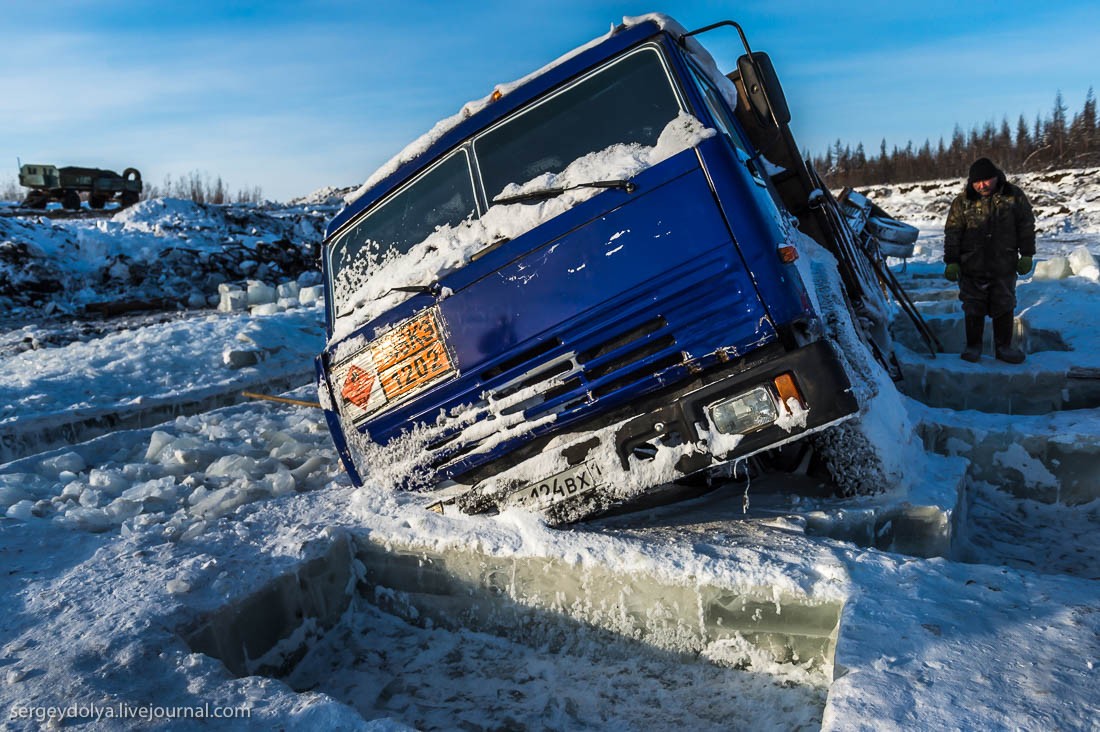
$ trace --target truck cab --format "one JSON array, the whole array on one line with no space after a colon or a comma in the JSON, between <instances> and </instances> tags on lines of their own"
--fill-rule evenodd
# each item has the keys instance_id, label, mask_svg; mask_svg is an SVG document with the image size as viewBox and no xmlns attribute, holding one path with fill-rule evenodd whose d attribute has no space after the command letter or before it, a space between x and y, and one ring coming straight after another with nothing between
<instances>
[{"instance_id":1,"label":"truck cab","mask_svg":"<svg viewBox=\"0 0 1100 732\"><path fill-rule=\"evenodd\" d=\"M860 406L837 345L828 336L795 260L807 241L801 220L812 218L807 193L765 154L761 140L775 140L759 111L781 118L787 113L769 71L750 50L745 74L723 75L692 34L659 15L625 25L443 122L370 180L328 226L323 252L328 341L316 362L320 398L340 457L353 483L440 490L436 510L476 512L522 507L541 512L554 524L583 518L673 481L809 435L855 416ZM773 100L753 101L761 83L771 86Z\"/></svg>"},{"instance_id":2,"label":"truck cab","mask_svg":"<svg viewBox=\"0 0 1100 732\"><path fill-rule=\"evenodd\" d=\"M32 164L28 164L20 166L19 179L19 184L25 187L38 189L43 188L49 189L60 187L60 174L58 168L52 165Z\"/></svg>"}]
</instances>

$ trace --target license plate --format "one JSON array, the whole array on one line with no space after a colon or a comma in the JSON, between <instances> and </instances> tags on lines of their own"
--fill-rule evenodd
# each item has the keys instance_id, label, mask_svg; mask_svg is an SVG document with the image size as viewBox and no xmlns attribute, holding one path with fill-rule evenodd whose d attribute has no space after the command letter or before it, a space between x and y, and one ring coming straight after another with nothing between
<instances>
[{"instance_id":1,"label":"license plate","mask_svg":"<svg viewBox=\"0 0 1100 732\"><path fill-rule=\"evenodd\" d=\"M333 370L333 381L341 396L344 411L354 422L358 422L389 405L402 400L454 373L455 369L445 345L436 309L430 309L392 329Z\"/></svg>"},{"instance_id":2,"label":"license plate","mask_svg":"<svg viewBox=\"0 0 1100 732\"><path fill-rule=\"evenodd\" d=\"M590 491L600 484L602 476L598 466L594 463L582 463L543 480L528 485L510 494L506 503L510 506L521 506L542 509Z\"/></svg>"}]
</instances>

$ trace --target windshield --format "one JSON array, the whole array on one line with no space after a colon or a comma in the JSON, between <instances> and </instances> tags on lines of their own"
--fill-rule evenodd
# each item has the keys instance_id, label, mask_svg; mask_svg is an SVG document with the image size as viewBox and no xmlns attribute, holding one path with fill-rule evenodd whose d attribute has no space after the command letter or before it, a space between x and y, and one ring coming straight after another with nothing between
<instances>
[{"instance_id":1,"label":"windshield","mask_svg":"<svg viewBox=\"0 0 1100 732\"><path fill-rule=\"evenodd\" d=\"M511 183L524 183L543 175L559 173L580 157L620 144L653 147L667 125L677 117L682 107L659 51L653 47L641 49L612 62L570 86L523 109L473 139L472 152L489 200ZM479 216L469 153L463 147L368 212L335 239L328 257L332 276L333 312L336 318L346 315L364 300L388 292L387 288L368 296L368 281L400 259L400 266L408 273L417 271L430 246L417 246L439 229L456 228ZM419 281L429 282L437 273L425 272Z\"/></svg>"},{"instance_id":2,"label":"windshield","mask_svg":"<svg viewBox=\"0 0 1100 732\"><path fill-rule=\"evenodd\" d=\"M523 183L544 174L560 172L576 159L616 144L631 143L653 147L666 125L679 114L678 99L656 49L644 49L621 59L560 93L514 116L477 139L474 148L486 193L491 200L510 183Z\"/></svg>"},{"instance_id":3,"label":"windshield","mask_svg":"<svg viewBox=\"0 0 1100 732\"><path fill-rule=\"evenodd\" d=\"M347 301L366 281L374 271L393 259L408 253L412 247L426 238L439 227L456 225L474 216L477 208L468 159L465 151L458 151L362 218L335 240L330 256L336 314L342 315Z\"/></svg>"}]
</instances>

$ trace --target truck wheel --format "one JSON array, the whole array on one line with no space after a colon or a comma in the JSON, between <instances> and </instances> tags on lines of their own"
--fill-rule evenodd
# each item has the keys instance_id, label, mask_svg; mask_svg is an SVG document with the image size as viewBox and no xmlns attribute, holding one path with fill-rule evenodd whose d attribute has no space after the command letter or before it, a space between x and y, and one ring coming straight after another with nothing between
<instances>
[{"instance_id":1,"label":"truck wheel","mask_svg":"<svg viewBox=\"0 0 1100 732\"><path fill-rule=\"evenodd\" d=\"M22 204L25 207L34 209L43 210L47 207L49 200L49 195L39 192L33 192L28 194Z\"/></svg>"},{"instance_id":2,"label":"truck wheel","mask_svg":"<svg viewBox=\"0 0 1100 732\"><path fill-rule=\"evenodd\" d=\"M72 190L66 190L62 196L62 205L65 209L72 210L79 210L81 207L81 198L79 192Z\"/></svg>"},{"instance_id":3,"label":"truck wheel","mask_svg":"<svg viewBox=\"0 0 1100 732\"><path fill-rule=\"evenodd\" d=\"M913 245L919 237L919 229L889 217L872 216L867 221L866 228L874 237L882 241L897 245Z\"/></svg>"},{"instance_id":4,"label":"truck wheel","mask_svg":"<svg viewBox=\"0 0 1100 732\"><path fill-rule=\"evenodd\" d=\"M102 209L107 201L106 196L99 194L89 196L89 206L93 209Z\"/></svg>"},{"instance_id":5,"label":"truck wheel","mask_svg":"<svg viewBox=\"0 0 1100 732\"><path fill-rule=\"evenodd\" d=\"M121 207L128 207L138 202L139 198L139 194L131 191L121 193L120 202Z\"/></svg>"},{"instance_id":6,"label":"truck wheel","mask_svg":"<svg viewBox=\"0 0 1100 732\"><path fill-rule=\"evenodd\" d=\"M843 497L859 495L871 495L882 492L890 485L879 449L861 429L858 419L842 423L810 437L818 457L822 460L837 494Z\"/></svg>"}]
</instances>

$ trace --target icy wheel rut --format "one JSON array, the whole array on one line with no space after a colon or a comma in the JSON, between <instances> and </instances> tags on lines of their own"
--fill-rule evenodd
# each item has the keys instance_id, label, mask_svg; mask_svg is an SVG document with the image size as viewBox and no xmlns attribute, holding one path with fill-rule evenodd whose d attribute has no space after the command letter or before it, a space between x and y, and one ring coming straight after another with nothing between
<instances>
[{"instance_id":1,"label":"icy wheel rut","mask_svg":"<svg viewBox=\"0 0 1100 732\"><path fill-rule=\"evenodd\" d=\"M30 326L3 335L6 343L21 347L29 337L33 345L5 359L5 372L0 378L0 464L120 430L149 427L183 415L197 414L242 401L241 390L275 393L312 382L311 360L323 337L318 308L303 308L275 317L263 318L205 312L186 317L136 316L95 322Z\"/></svg>"},{"instance_id":2,"label":"icy wheel rut","mask_svg":"<svg viewBox=\"0 0 1100 732\"><path fill-rule=\"evenodd\" d=\"M0 463L5 463L118 431L151 427L181 416L198 415L212 410L246 401L241 392L250 389L273 393L279 393L308 383L310 374L303 370L296 373L275 377L265 376L242 380L227 385L184 392L161 398L145 399L136 404L91 410L89 415L74 411L24 419L8 427L0 427Z\"/></svg>"}]
</instances>

